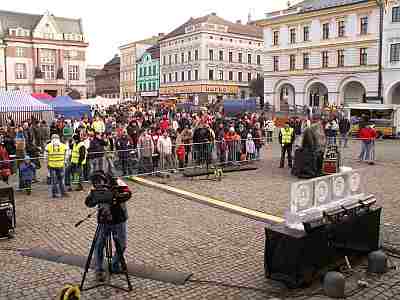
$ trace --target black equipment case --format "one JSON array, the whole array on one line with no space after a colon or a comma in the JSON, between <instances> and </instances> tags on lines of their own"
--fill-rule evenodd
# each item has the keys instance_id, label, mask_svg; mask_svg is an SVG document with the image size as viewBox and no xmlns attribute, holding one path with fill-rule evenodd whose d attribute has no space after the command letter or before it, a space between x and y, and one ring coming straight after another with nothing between
<instances>
[{"instance_id":1,"label":"black equipment case","mask_svg":"<svg viewBox=\"0 0 400 300\"><path fill-rule=\"evenodd\" d=\"M14 193L12 187L6 187L4 188L0 188L0 238L12 237L15 232L16 223L15 204Z\"/></svg>"}]
</instances>

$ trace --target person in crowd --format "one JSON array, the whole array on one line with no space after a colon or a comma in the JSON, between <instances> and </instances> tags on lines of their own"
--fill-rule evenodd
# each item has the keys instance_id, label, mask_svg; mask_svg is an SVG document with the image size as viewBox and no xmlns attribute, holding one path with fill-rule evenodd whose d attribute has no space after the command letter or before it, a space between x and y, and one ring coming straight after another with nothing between
<instances>
[{"instance_id":1,"label":"person in crowd","mask_svg":"<svg viewBox=\"0 0 400 300\"><path fill-rule=\"evenodd\" d=\"M71 167L72 179L72 183L76 184L77 188L75 189L78 191L83 191L83 184L82 186L83 179L83 171L86 164L87 154L87 150L84 142L79 134L75 134L73 137L73 140L71 156Z\"/></svg>"},{"instance_id":2,"label":"person in crowd","mask_svg":"<svg viewBox=\"0 0 400 300\"><path fill-rule=\"evenodd\" d=\"M339 146L345 148L347 147L348 142L348 138L351 127L351 126L350 122L348 118L342 117L339 122L339 129L340 135Z\"/></svg>"},{"instance_id":3,"label":"person in crowd","mask_svg":"<svg viewBox=\"0 0 400 300\"><path fill-rule=\"evenodd\" d=\"M68 140L68 142L72 139L73 133L73 128L71 124L71 120L66 120L64 125L63 132L63 141L65 144Z\"/></svg>"},{"instance_id":4,"label":"person in crowd","mask_svg":"<svg viewBox=\"0 0 400 300\"><path fill-rule=\"evenodd\" d=\"M153 171L153 156L155 149L154 143L151 135L150 134L149 129L145 129L141 135L138 142L138 151L140 163L140 171L145 172L143 173L148 173Z\"/></svg>"},{"instance_id":5,"label":"person in crowd","mask_svg":"<svg viewBox=\"0 0 400 300\"><path fill-rule=\"evenodd\" d=\"M250 133L247 135L246 146L246 160L254 160L256 156L256 147L255 143L251 134Z\"/></svg>"},{"instance_id":6,"label":"person in crowd","mask_svg":"<svg viewBox=\"0 0 400 300\"><path fill-rule=\"evenodd\" d=\"M261 131L261 126L259 122L256 122L255 125L253 132L254 137L254 141L256 150L255 157L254 159L260 159L261 149L263 147L265 140L264 142L264 137L262 129Z\"/></svg>"},{"instance_id":7,"label":"person in crowd","mask_svg":"<svg viewBox=\"0 0 400 300\"><path fill-rule=\"evenodd\" d=\"M179 169L183 169L185 165L185 147L182 141L182 129L180 128L179 127L177 131L176 148L176 156L178 161L178 165Z\"/></svg>"},{"instance_id":8,"label":"person in crowd","mask_svg":"<svg viewBox=\"0 0 400 300\"><path fill-rule=\"evenodd\" d=\"M129 153L131 150L131 144L127 131L124 131L121 137L117 138L116 143L116 150L118 154L120 164L122 169L123 175L124 176L126 176L132 172L129 168Z\"/></svg>"},{"instance_id":9,"label":"person in crowd","mask_svg":"<svg viewBox=\"0 0 400 300\"><path fill-rule=\"evenodd\" d=\"M9 155L6 147L3 139L1 142L0 140L0 174L2 181L8 184L9 182L9 176L11 176L11 164L10 157Z\"/></svg>"},{"instance_id":10,"label":"person in crowd","mask_svg":"<svg viewBox=\"0 0 400 300\"><path fill-rule=\"evenodd\" d=\"M103 121L100 116L96 116L95 120L92 125L93 130L97 133L102 134L104 134L106 129L105 127L105 123Z\"/></svg>"},{"instance_id":11,"label":"person in crowd","mask_svg":"<svg viewBox=\"0 0 400 300\"><path fill-rule=\"evenodd\" d=\"M40 147L43 152L44 150L44 148L47 143L50 139L50 129L48 126L46 121L44 119L40 124L39 130L40 132L40 143L39 147Z\"/></svg>"},{"instance_id":12,"label":"person in crowd","mask_svg":"<svg viewBox=\"0 0 400 300\"><path fill-rule=\"evenodd\" d=\"M193 137L193 133L190 127L190 125L189 121L181 123L185 126L180 128L184 128L181 135L182 135L182 143L184 144L185 150L185 166L187 166L189 162L189 157L192 150Z\"/></svg>"},{"instance_id":13,"label":"person in crowd","mask_svg":"<svg viewBox=\"0 0 400 300\"><path fill-rule=\"evenodd\" d=\"M274 121L272 120L267 120L266 123L265 127L266 131L266 135L267 143L270 144L272 143L273 135L273 133L275 129Z\"/></svg>"},{"instance_id":14,"label":"person in crowd","mask_svg":"<svg viewBox=\"0 0 400 300\"><path fill-rule=\"evenodd\" d=\"M160 153L160 157L161 169L168 170L173 167L172 154L172 142L167 130L165 130L159 138L157 144L157 149L158 149Z\"/></svg>"},{"instance_id":15,"label":"person in crowd","mask_svg":"<svg viewBox=\"0 0 400 300\"><path fill-rule=\"evenodd\" d=\"M35 172L36 168L34 164L31 160L29 156L24 157L24 161L20 164L19 169L20 180L22 184L21 188L28 194L26 195L30 195L32 190L32 182L35 175Z\"/></svg>"},{"instance_id":16,"label":"person in crowd","mask_svg":"<svg viewBox=\"0 0 400 300\"><path fill-rule=\"evenodd\" d=\"M281 153L280 168L284 168L285 159L285 155L287 152L288 164L289 168L292 168L292 146L295 140L295 136L294 129L290 126L289 122L286 122L284 128L281 128L279 135L279 142L281 145Z\"/></svg>"},{"instance_id":17,"label":"person in crowd","mask_svg":"<svg viewBox=\"0 0 400 300\"><path fill-rule=\"evenodd\" d=\"M90 164L90 169L91 173L93 173L99 170L103 171L103 164L105 153L105 146L107 145L106 140L105 142L101 133L96 133L95 131L95 133L91 135L90 146L89 144L88 153L88 157Z\"/></svg>"},{"instance_id":18,"label":"person in crowd","mask_svg":"<svg viewBox=\"0 0 400 300\"><path fill-rule=\"evenodd\" d=\"M331 117L325 126L325 136L326 134L328 144L336 144L337 131L339 128L335 118L333 117Z\"/></svg>"},{"instance_id":19,"label":"person in crowd","mask_svg":"<svg viewBox=\"0 0 400 300\"><path fill-rule=\"evenodd\" d=\"M48 169L50 174L51 182L51 190L53 198L57 198L57 190L59 189L60 193L62 197L68 197L68 195L65 191L64 180L64 175L65 155L67 150L67 146L60 141L60 137L57 135L52 135L51 142L47 145L45 149L47 157Z\"/></svg>"},{"instance_id":20,"label":"person in crowd","mask_svg":"<svg viewBox=\"0 0 400 300\"><path fill-rule=\"evenodd\" d=\"M113 161L114 161L116 146L115 144L116 142L112 134L113 133L105 133L106 137L105 142L106 140L105 154L105 158L107 165L107 172L111 174L113 173L114 165Z\"/></svg>"},{"instance_id":21,"label":"person in crowd","mask_svg":"<svg viewBox=\"0 0 400 300\"><path fill-rule=\"evenodd\" d=\"M374 151L375 149L371 148L374 146L374 142L376 138L376 131L373 124L367 124L361 128L359 133L359 137L361 140L361 151L359 157L359 161L362 162L366 162L370 164L374 164L374 155L375 157Z\"/></svg>"}]
</instances>

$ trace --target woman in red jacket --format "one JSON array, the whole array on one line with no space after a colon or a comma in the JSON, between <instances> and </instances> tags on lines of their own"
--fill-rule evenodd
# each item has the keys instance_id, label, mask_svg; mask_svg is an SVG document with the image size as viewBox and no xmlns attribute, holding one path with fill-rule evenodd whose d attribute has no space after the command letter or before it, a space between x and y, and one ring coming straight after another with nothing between
<instances>
[{"instance_id":1,"label":"woman in red jacket","mask_svg":"<svg viewBox=\"0 0 400 300\"><path fill-rule=\"evenodd\" d=\"M376 137L376 132L374 128L373 129L371 125L366 125L365 127L361 128L359 133L359 137L361 140L361 152L359 156L359 161L365 161L371 163L370 159L371 153L371 146L374 141Z\"/></svg>"}]
</instances>

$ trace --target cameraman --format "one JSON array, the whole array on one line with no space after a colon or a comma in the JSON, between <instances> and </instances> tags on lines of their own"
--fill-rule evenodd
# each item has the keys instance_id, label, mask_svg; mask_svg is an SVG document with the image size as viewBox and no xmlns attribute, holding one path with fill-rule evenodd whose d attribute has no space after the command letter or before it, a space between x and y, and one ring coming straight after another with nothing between
<instances>
[{"instance_id":1,"label":"cameraman","mask_svg":"<svg viewBox=\"0 0 400 300\"><path fill-rule=\"evenodd\" d=\"M98 209L97 218L99 225L99 232L95 247L96 277L96 281L103 282L105 281L105 274L103 264L105 244L108 236L112 233L115 245L119 245L123 255L126 248L127 234L127 222L128 216L125 202L118 201L113 193L111 184L107 179L104 173L100 171L95 174L92 180L94 188L90 192L85 201L87 207L92 208L97 205ZM118 273L122 271L121 266L121 258L116 251L112 259L112 273Z\"/></svg>"}]
</instances>

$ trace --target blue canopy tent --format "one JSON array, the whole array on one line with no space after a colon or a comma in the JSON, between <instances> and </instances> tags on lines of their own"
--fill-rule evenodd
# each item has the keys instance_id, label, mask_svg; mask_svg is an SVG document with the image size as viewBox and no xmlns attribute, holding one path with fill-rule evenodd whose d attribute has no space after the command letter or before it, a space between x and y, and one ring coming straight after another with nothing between
<instances>
[{"instance_id":1,"label":"blue canopy tent","mask_svg":"<svg viewBox=\"0 0 400 300\"><path fill-rule=\"evenodd\" d=\"M48 105L47 103L45 104L31 96L31 95L22 91L17 91L0 91L0 123L5 125L7 118L11 118L17 125L21 125L23 122L28 121L35 119L40 121L44 120L48 122L54 119L54 113L53 108Z\"/></svg>"},{"instance_id":2,"label":"blue canopy tent","mask_svg":"<svg viewBox=\"0 0 400 300\"><path fill-rule=\"evenodd\" d=\"M85 115L90 116L90 106L73 100L71 97L67 96L59 96L52 100L51 101L47 103L54 109L54 113L57 115L61 115L66 118L80 118L84 116Z\"/></svg>"}]
</instances>

